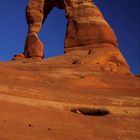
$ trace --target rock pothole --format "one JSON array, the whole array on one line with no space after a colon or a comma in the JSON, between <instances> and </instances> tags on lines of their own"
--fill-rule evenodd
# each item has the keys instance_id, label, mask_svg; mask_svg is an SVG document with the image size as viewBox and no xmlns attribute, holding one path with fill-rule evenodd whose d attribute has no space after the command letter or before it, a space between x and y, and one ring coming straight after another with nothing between
<instances>
[{"instance_id":1,"label":"rock pothole","mask_svg":"<svg viewBox=\"0 0 140 140\"><path fill-rule=\"evenodd\" d=\"M70 111L74 113L81 114L81 115L94 116L103 116L111 114L109 111L109 110L101 108L72 108Z\"/></svg>"},{"instance_id":2,"label":"rock pothole","mask_svg":"<svg viewBox=\"0 0 140 140\"><path fill-rule=\"evenodd\" d=\"M32 124L28 124L28 127L33 127L33 125Z\"/></svg>"}]
</instances>

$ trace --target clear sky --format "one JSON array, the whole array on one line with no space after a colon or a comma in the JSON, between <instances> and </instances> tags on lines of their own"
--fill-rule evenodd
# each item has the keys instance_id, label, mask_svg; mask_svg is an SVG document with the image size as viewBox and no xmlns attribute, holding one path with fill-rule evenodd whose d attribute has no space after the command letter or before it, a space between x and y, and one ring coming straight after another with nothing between
<instances>
[{"instance_id":1,"label":"clear sky","mask_svg":"<svg viewBox=\"0 0 140 140\"><path fill-rule=\"evenodd\" d=\"M119 42L119 47L121 51L126 59L133 73L140 73L140 20L139 16L140 10L139 11L140 0L95 0L95 2L103 13L105 18L109 23L112 27L116 34ZM0 0L0 61L4 61L11 60L12 56L15 54L23 52L25 39L27 30L27 26L25 16L25 7L28 0ZM42 28L39 34L40 39L41 39L45 46L45 57L50 57L58 55L63 54L64 44L65 33L67 20L65 19L64 10L60 10L56 8L50 13L47 19Z\"/></svg>"}]
</instances>

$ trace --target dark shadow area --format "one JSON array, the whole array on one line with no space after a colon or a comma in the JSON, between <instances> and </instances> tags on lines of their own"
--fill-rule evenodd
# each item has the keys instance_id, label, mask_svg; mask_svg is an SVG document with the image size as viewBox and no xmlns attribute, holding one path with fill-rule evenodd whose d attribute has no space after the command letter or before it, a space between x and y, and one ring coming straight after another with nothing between
<instances>
[{"instance_id":1,"label":"dark shadow area","mask_svg":"<svg viewBox=\"0 0 140 140\"><path fill-rule=\"evenodd\" d=\"M109 110L100 108L95 109L97 108L92 109L94 108L74 108L70 110L71 112L84 115L91 116L104 116L110 114Z\"/></svg>"}]
</instances>

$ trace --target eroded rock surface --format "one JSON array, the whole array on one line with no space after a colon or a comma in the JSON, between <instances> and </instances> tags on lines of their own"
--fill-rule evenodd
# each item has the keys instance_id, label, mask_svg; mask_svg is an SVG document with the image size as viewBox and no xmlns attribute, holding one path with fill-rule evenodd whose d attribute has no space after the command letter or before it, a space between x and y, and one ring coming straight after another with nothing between
<instances>
[{"instance_id":1,"label":"eroded rock surface","mask_svg":"<svg viewBox=\"0 0 140 140\"><path fill-rule=\"evenodd\" d=\"M140 84L140 80L134 76L101 71L97 70L97 67L91 67L88 65L79 64L70 64L70 61L75 60L75 58L71 58L66 54L61 56L41 61L31 61L27 59L20 61L0 62L0 140L48 140L97 140L139 140L140 136L139 129L140 131L140 102L139 98Z\"/></svg>"},{"instance_id":2,"label":"eroded rock surface","mask_svg":"<svg viewBox=\"0 0 140 140\"><path fill-rule=\"evenodd\" d=\"M111 44L115 47L117 47L118 46L116 37L113 31L109 25L105 20L103 17L102 13L100 11L92 1L93 0L70 0L66 0L66 11L66 16L68 20L67 35L66 34L65 47L65 51L69 50L70 48L74 49L78 49L77 47L85 49L86 48L102 47L106 47L108 45L106 44ZM106 43L105 45L103 44Z\"/></svg>"},{"instance_id":3,"label":"eroded rock surface","mask_svg":"<svg viewBox=\"0 0 140 140\"><path fill-rule=\"evenodd\" d=\"M131 75L127 63L121 53L120 53L115 35L108 23L104 20L103 16L99 10L91 0L29 0L26 11L27 22L29 26L26 40L24 53L16 55L14 59L20 60L21 61L0 62L0 140L47 140L45 139L52 140L94 140L115 140L119 139L124 140L136 140L140 139L140 102L139 97L140 85L140 81L138 77ZM65 43L65 54L63 55L51 58L41 61L44 55L44 47L37 35L45 19L54 6L65 10L66 16L68 20L67 31Z\"/></svg>"},{"instance_id":4,"label":"eroded rock surface","mask_svg":"<svg viewBox=\"0 0 140 140\"><path fill-rule=\"evenodd\" d=\"M104 18L102 14L95 4L92 0L36 0L30 0L27 6L26 11L27 22L29 27L26 40L25 47L23 55L16 55L14 59L31 58L38 58L42 59L44 56L44 47L37 35L41 28L43 23L52 9L57 6L60 9L65 9L66 17L68 21L65 42L65 53L73 56L78 53L78 60L76 60L78 63L90 65L94 65L100 69L107 71L119 73L130 74L130 70L128 65L118 48L118 43L115 34L110 26ZM81 51L85 51L85 55L79 55Z\"/></svg>"}]
</instances>

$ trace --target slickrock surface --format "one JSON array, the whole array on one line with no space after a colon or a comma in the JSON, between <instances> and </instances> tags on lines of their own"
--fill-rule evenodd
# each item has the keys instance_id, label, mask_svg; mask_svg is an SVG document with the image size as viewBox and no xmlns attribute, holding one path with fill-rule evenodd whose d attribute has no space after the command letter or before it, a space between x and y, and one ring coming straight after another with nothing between
<instances>
[{"instance_id":1,"label":"slickrock surface","mask_svg":"<svg viewBox=\"0 0 140 140\"><path fill-rule=\"evenodd\" d=\"M68 62L72 59L65 55L42 61L26 59L21 61L3 62L0 63L0 140L74 140L127 140L140 140L140 135L139 131L140 129L140 80L132 75L119 74L96 69L95 67L84 64L78 64L78 62L73 64Z\"/></svg>"}]
</instances>

